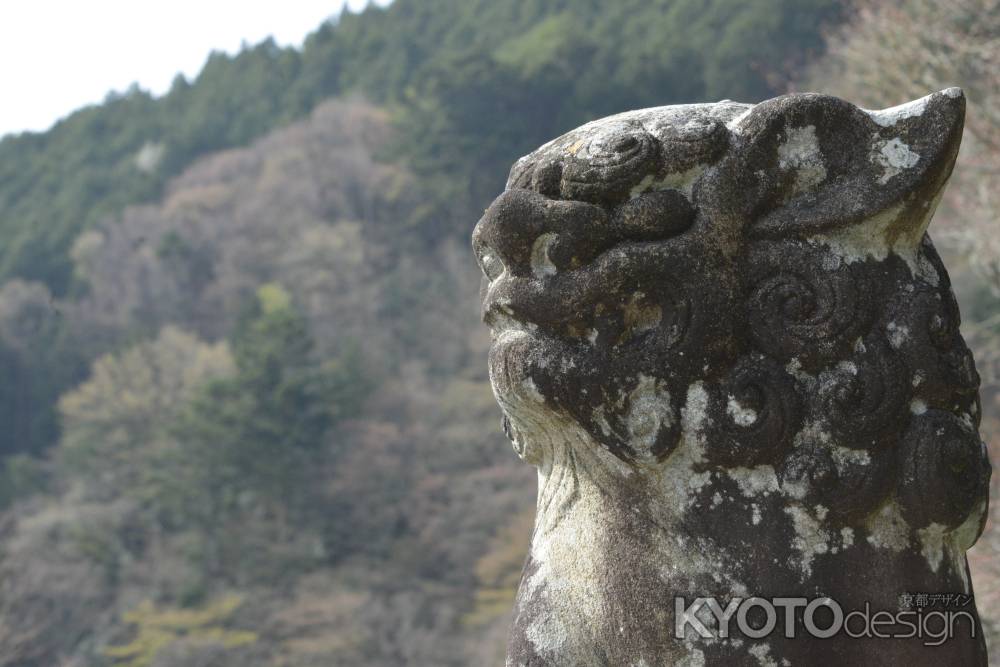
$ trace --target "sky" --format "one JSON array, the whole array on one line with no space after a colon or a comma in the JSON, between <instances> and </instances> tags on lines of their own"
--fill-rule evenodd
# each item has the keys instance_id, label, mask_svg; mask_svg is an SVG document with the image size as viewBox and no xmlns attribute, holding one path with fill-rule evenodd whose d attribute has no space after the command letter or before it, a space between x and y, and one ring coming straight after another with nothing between
<instances>
[{"instance_id":1,"label":"sky","mask_svg":"<svg viewBox=\"0 0 1000 667\"><path fill-rule=\"evenodd\" d=\"M78 107L101 102L109 91L124 91L134 82L157 95L167 92L177 72L192 78L201 68L212 50L236 53L244 42L255 44L272 35L279 44L300 46L305 36L346 5L355 11L364 7L369 0L285 0L281 2L258 0L178 0L159 2L128 0L18 0L0 3L0 136L27 130L43 131ZM376 4L387 5L389 0L376 0Z\"/></svg>"}]
</instances>

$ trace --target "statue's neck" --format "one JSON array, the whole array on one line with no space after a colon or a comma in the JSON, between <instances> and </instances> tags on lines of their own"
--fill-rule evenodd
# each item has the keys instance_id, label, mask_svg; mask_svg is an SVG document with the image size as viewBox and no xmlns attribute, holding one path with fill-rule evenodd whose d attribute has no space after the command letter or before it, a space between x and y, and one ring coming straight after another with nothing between
<instances>
[{"instance_id":1,"label":"statue's neck","mask_svg":"<svg viewBox=\"0 0 1000 667\"><path fill-rule=\"evenodd\" d=\"M534 462L538 470L538 487L536 536L551 531L566 519L572 519L574 526L594 530L606 520L604 515L626 495L639 479L630 466L608 452L580 427L569 422L561 428L535 432L529 446L537 456Z\"/></svg>"}]
</instances>

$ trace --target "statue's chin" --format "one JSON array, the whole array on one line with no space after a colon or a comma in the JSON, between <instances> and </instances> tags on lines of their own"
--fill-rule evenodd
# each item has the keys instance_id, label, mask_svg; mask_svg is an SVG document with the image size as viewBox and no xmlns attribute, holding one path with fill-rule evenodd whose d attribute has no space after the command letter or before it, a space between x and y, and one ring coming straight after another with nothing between
<instances>
[{"instance_id":1,"label":"statue's chin","mask_svg":"<svg viewBox=\"0 0 1000 667\"><path fill-rule=\"evenodd\" d=\"M519 395L535 386L532 376L538 371L535 361L538 357L540 342L535 335L523 329L508 329L497 334L494 338L489 355L489 366L491 382L498 397Z\"/></svg>"}]
</instances>

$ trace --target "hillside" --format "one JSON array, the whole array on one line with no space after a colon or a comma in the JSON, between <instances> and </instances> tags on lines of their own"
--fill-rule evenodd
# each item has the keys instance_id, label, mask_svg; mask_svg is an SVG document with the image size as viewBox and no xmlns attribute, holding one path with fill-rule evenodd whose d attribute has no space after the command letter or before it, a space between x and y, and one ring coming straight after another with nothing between
<instances>
[{"instance_id":1,"label":"hillside","mask_svg":"<svg viewBox=\"0 0 1000 667\"><path fill-rule=\"evenodd\" d=\"M21 458L18 480L26 497L7 517L0 577L0 665L51 665L65 655L87 664L143 664L145 621L155 626L157 615L240 605L219 619L246 633L246 644L225 652L191 628L177 627L169 656L154 664L329 664L469 664L470 639L497 623L498 609L481 610L469 596L478 586L476 563L487 557L494 533L531 506L531 475L511 458L495 426L495 410L482 363L486 337L476 321L475 290L467 278L474 268L464 248L448 243L422 256L396 256L390 261L379 230L420 201L412 175L372 160L388 131L386 114L365 103L326 102L305 119L243 148L201 159L169 184L160 203L127 209L121 221L96 226L76 243L74 271L92 287L84 298L63 308L74 338L116 350L97 358L86 381L64 395L58 405L64 434L48 461L33 467ZM21 296L10 322L48 304L40 288L14 280L0 298L6 304ZM448 638L469 617L466 636ZM436 610L429 620L421 610L430 603Z\"/></svg>"},{"instance_id":2,"label":"hillside","mask_svg":"<svg viewBox=\"0 0 1000 667\"><path fill-rule=\"evenodd\" d=\"M480 103L495 110L492 118L479 117L481 131L488 120L520 129L535 126L533 114L544 113L548 121L506 152L533 145L537 137L585 118L621 108L732 95L751 100L773 91L773 62L785 66L818 49L821 23L836 16L835 0L810 0L806 3L720 0L705 3L692 0L627 1L616 3L554 1L509 2L441 0L401 0L384 10L373 7L358 15L346 14L312 33L301 50L282 48L266 41L233 57L215 53L194 82L178 77L169 93L157 100L137 89L109 95L105 104L78 111L46 133L6 137L0 145L0 279L18 277L43 281L58 295L71 288L70 245L80 231L132 204L154 200L168 181L201 155L249 142L308 113L321 99L356 92L375 102L403 106L447 103L446 97L466 94L476 67L485 67L488 78L479 78ZM541 90L556 103L540 106L524 104ZM433 132L434 149L446 154L448 149ZM450 114L479 110L446 106ZM709 53L699 47L706 42L716 45ZM448 132L470 131L469 127L453 127Z\"/></svg>"}]
</instances>

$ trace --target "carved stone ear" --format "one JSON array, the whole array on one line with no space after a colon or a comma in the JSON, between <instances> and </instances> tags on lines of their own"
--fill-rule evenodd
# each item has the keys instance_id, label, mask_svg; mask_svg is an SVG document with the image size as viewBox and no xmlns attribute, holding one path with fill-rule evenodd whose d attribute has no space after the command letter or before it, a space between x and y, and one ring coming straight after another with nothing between
<instances>
[{"instance_id":1,"label":"carved stone ear","mask_svg":"<svg viewBox=\"0 0 1000 667\"><path fill-rule=\"evenodd\" d=\"M896 238L903 234L918 244L933 204L951 172L959 148L964 120L965 102L961 89L951 88L901 106L880 111L866 111L837 98L818 94L791 94L760 103L729 125L735 137L734 149L701 188L706 203L725 217L737 217L752 237L802 237L867 221L891 210L893 219L880 229Z\"/></svg>"}]
</instances>

